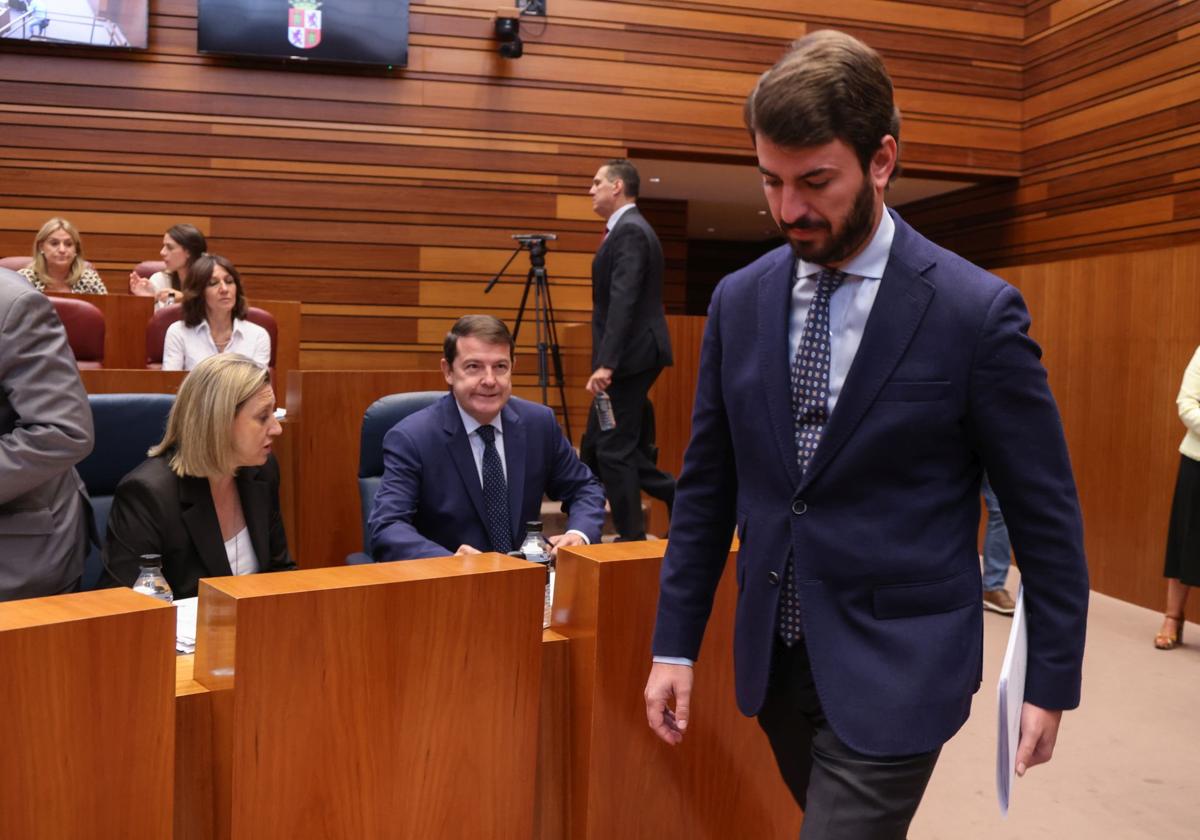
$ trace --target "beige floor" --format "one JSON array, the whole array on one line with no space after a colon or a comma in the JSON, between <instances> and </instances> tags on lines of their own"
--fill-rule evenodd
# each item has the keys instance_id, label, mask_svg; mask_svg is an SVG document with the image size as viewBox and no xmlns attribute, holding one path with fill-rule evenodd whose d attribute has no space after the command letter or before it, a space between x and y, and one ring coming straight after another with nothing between
<instances>
[{"instance_id":1,"label":"beige floor","mask_svg":"<svg viewBox=\"0 0 1200 840\"><path fill-rule=\"evenodd\" d=\"M1002 838L1052 838L1056 840L1194 840L1200 837L1200 627L1190 623L1184 633L1190 644L1170 652L1155 651L1150 643L1162 617L1148 610L1093 593L1090 609L1081 707L1064 715L1054 758L1016 781L1008 818L1000 816L995 792L996 682L1011 619L985 612L985 683L976 696L971 719L945 749L909 835L912 840L998 840ZM1015 595L1016 570L1008 582Z\"/></svg>"}]
</instances>

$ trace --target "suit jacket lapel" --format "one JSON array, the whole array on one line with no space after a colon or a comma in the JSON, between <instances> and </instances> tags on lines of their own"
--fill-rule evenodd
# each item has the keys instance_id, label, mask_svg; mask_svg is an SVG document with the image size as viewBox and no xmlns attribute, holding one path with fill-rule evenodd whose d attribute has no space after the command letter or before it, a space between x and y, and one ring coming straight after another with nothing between
<instances>
[{"instance_id":1,"label":"suit jacket lapel","mask_svg":"<svg viewBox=\"0 0 1200 840\"><path fill-rule=\"evenodd\" d=\"M265 481L260 480L258 468L243 468L238 472L237 485L244 516L260 571L265 571L270 568L272 561L269 544L270 489Z\"/></svg>"},{"instance_id":2,"label":"suit jacket lapel","mask_svg":"<svg viewBox=\"0 0 1200 840\"><path fill-rule=\"evenodd\" d=\"M481 524L487 521L485 512L481 482L469 441L453 395L447 395L443 400L443 428L447 436L446 444L450 457L458 472L468 496L476 510ZM483 530L486 534L486 525Z\"/></svg>"},{"instance_id":3,"label":"suit jacket lapel","mask_svg":"<svg viewBox=\"0 0 1200 840\"><path fill-rule=\"evenodd\" d=\"M834 457L850 436L896 367L912 339L934 294L934 285L922 276L934 263L932 255L923 253L913 231L896 216L896 230L886 269L865 327L863 337L821 441L806 473L802 487L807 486Z\"/></svg>"},{"instance_id":4,"label":"suit jacket lapel","mask_svg":"<svg viewBox=\"0 0 1200 840\"><path fill-rule=\"evenodd\" d=\"M192 477L180 478L180 499L184 524L197 551L201 563L209 574L200 576L228 576L232 574L221 535L220 525L216 513L207 479Z\"/></svg>"},{"instance_id":5,"label":"suit jacket lapel","mask_svg":"<svg viewBox=\"0 0 1200 840\"><path fill-rule=\"evenodd\" d=\"M525 478L526 429L521 421L520 415L507 403L502 411L503 438L505 451L505 462L510 514L510 531L513 535L514 547L518 547L520 539L523 535L521 516Z\"/></svg>"},{"instance_id":6,"label":"suit jacket lapel","mask_svg":"<svg viewBox=\"0 0 1200 840\"><path fill-rule=\"evenodd\" d=\"M799 484L800 477L795 440L795 421L791 403L791 394L788 331L791 308L791 295L795 270L795 258L788 258L776 269L765 272L760 278L758 286L758 308L757 325L760 362L768 415L775 434L775 439L792 484Z\"/></svg>"}]
</instances>

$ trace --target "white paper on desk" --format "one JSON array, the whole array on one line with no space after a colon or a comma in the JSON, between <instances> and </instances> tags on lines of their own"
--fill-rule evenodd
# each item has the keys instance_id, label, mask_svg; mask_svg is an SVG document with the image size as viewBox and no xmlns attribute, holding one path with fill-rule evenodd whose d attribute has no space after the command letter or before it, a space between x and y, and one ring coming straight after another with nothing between
<instances>
[{"instance_id":1,"label":"white paper on desk","mask_svg":"<svg viewBox=\"0 0 1200 840\"><path fill-rule=\"evenodd\" d=\"M198 611L198 597L191 597L173 601L177 615L176 646L177 652L187 654L194 653Z\"/></svg>"},{"instance_id":2,"label":"white paper on desk","mask_svg":"<svg viewBox=\"0 0 1200 840\"><path fill-rule=\"evenodd\" d=\"M997 791L1001 815L1007 815L1015 772L1015 764L1024 694L1028 650L1022 586L1018 591L1011 629L998 683L998 730L996 771Z\"/></svg>"}]
</instances>

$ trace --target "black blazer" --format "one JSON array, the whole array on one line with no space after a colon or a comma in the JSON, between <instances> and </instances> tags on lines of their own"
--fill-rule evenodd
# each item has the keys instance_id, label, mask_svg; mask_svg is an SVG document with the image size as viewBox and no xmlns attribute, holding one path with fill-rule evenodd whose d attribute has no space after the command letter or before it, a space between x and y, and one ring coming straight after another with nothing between
<instances>
[{"instance_id":1,"label":"black blazer","mask_svg":"<svg viewBox=\"0 0 1200 840\"><path fill-rule=\"evenodd\" d=\"M623 213L594 257L592 268L592 337L593 341L592 368L609 367L616 378L671 365L673 361L662 297L664 262L660 241L652 228L635 206Z\"/></svg>"},{"instance_id":2,"label":"black blazer","mask_svg":"<svg viewBox=\"0 0 1200 840\"><path fill-rule=\"evenodd\" d=\"M102 557L105 565L101 586L132 586L138 574L141 554L158 554L162 556L163 572L177 599L196 596L199 578L232 575L207 479L191 477L180 478L171 471L165 455L148 459L123 478L115 491ZM260 571L279 571L297 568L290 557L279 505L279 468L273 454L262 467L241 468L235 477L243 512Z\"/></svg>"}]
</instances>

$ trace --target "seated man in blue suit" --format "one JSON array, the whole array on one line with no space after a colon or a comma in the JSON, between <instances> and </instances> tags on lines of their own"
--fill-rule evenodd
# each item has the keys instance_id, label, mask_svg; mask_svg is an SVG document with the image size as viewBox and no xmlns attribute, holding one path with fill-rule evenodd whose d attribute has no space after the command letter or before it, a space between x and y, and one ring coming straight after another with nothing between
<instances>
[{"instance_id":1,"label":"seated man in blue suit","mask_svg":"<svg viewBox=\"0 0 1200 840\"><path fill-rule=\"evenodd\" d=\"M504 323L486 314L460 317L446 336L441 367L452 392L432 405L400 421L384 437L384 473L369 520L372 556L376 562L494 551L507 552L519 547L525 522L538 519L543 495L562 501L569 518L567 533L549 538L554 549L598 541L603 521L605 498L599 482L575 454L549 407L512 397L513 339Z\"/></svg>"}]
</instances>

